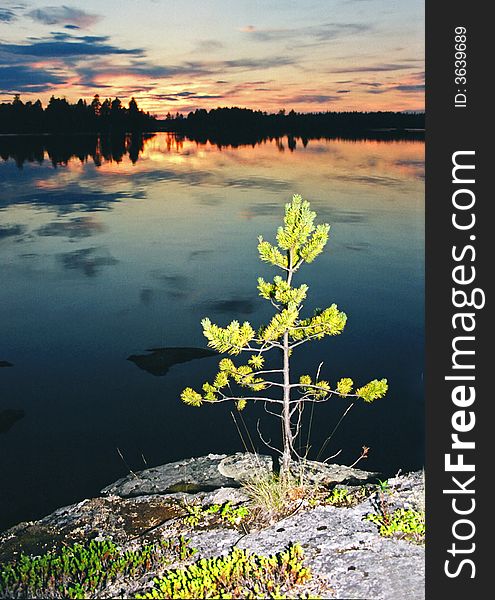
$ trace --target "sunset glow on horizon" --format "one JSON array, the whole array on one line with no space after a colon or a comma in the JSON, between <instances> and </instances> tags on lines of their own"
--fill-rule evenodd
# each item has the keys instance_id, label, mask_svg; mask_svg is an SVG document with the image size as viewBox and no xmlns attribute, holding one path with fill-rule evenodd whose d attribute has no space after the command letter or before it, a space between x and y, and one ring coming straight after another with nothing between
<instances>
[{"instance_id":1,"label":"sunset glow on horizon","mask_svg":"<svg viewBox=\"0 0 495 600\"><path fill-rule=\"evenodd\" d=\"M52 95L65 97L72 102L82 98L90 102L95 93L102 98L119 96L125 105L134 96L141 108L163 119L167 113L187 113L198 108L210 109L220 106L240 106L274 113L282 109L303 112L362 110L424 111L424 7L421 1L398 2L394 0L312 0L305 2L290 0L240 0L234 3L228 0L165 2L161 0L116 0L75 2L50 0L6 0L0 9L0 102L10 102L15 94L20 94L23 101L40 99L45 107Z\"/></svg>"}]
</instances>

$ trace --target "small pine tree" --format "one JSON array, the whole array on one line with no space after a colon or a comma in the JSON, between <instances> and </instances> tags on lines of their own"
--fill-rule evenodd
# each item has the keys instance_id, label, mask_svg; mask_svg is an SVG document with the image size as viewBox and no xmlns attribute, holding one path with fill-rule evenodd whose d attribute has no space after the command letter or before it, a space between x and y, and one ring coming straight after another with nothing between
<instances>
[{"instance_id":1,"label":"small pine tree","mask_svg":"<svg viewBox=\"0 0 495 600\"><path fill-rule=\"evenodd\" d=\"M237 366L231 358L223 358L219 364L219 369L212 383L205 382L200 393L188 387L181 394L182 402L192 406L199 406L204 402L213 403L234 400L238 410L243 410L248 402L262 401L273 406L282 422L282 472L288 472L292 460L299 456L295 448L295 441L300 433L300 416L305 403L326 401L333 396L360 398L369 403L384 396L388 388L386 379L374 380L355 390L352 378L342 378L333 389L329 382L319 378L319 372L314 380L310 375L302 375L296 383L291 378L291 360L294 349L307 342L341 334L346 324L347 316L334 304L323 310L318 309L311 317L301 318L300 312L308 291L308 285L293 286L293 276L304 263L311 263L323 250L327 242L330 226L326 224L313 225L317 214L310 210L310 204L298 195L294 195L291 203L286 204L284 225L278 228L276 246L259 237L258 249L261 260L281 269L285 276L275 276L272 283L258 277L259 295L270 302L277 311L268 324L255 331L249 322L232 321L227 327L216 326L207 318L202 319L203 333L208 341L208 346L220 352L236 356L244 352L252 354L246 362ZM275 349L282 358L280 368L264 370L265 354ZM242 396L241 388L251 392ZM277 389L279 394L266 393Z\"/></svg>"}]
</instances>

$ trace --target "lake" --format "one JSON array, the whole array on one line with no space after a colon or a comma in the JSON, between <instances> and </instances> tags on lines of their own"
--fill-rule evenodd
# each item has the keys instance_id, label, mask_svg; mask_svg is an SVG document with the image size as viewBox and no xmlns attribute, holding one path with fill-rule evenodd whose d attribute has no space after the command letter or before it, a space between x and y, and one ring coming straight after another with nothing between
<instances>
[{"instance_id":1,"label":"lake","mask_svg":"<svg viewBox=\"0 0 495 600\"><path fill-rule=\"evenodd\" d=\"M297 192L310 201L320 220L331 223L330 240L323 255L297 273L296 281L310 285L306 311L336 303L349 316L344 334L303 346L293 354L294 371L314 373L323 360L322 376L334 383L342 377L351 377L361 385L374 378L388 378L389 394L371 405L356 403L326 447L323 459L342 450L334 460L348 465L359 457L363 444L370 447L369 457L358 466L390 475L424 466L423 344L424 340L424 145L423 141L267 140L259 145L219 148L162 133L142 139L131 136L112 142L89 135L71 139L0 137L0 321L0 528L41 516L60 506L97 494L102 487L129 472L194 455L245 450L227 405L192 408L180 403L179 395L184 386L198 387L214 374L218 359L190 349L206 347L199 320L205 316L224 326L234 318L260 325L271 316L270 304L258 296L256 277L272 278L276 271L258 260L257 235L273 240L286 202ZM327 403L316 407L310 439L310 458L314 458L349 403L334 397ZM278 423L260 408L248 407L237 420L247 446L252 449L245 427L258 451L265 451L255 431L258 418L265 437L277 443Z\"/></svg>"}]
</instances>

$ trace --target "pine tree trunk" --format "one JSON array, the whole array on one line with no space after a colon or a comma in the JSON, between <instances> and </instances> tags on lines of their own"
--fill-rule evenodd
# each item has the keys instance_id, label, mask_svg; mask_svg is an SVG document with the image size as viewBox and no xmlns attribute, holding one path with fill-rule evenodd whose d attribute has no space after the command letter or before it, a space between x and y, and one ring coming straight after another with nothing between
<instances>
[{"instance_id":1,"label":"pine tree trunk","mask_svg":"<svg viewBox=\"0 0 495 600\"><path fill-rule=\"evenodd\" d=\"M287 475L289 472L292 454L293 435L291 426L290 415L290 374L289 351L289 334L286 330L283 337L283 410L282 415L283 451L281 472ZM286 281L290 286L292 282L293 270L293 260L292 251L288 251L288 265L289 267Z\"/></svg>"},{"instance_id":2,"label":"pine tree trunk","mask_svg":"<svg viewBox=\"0 0 495 600\"><path fill-rule=\"evenodd\" d=\"M289 358L289 346L288 332L285 332L283 340L283 374L284 386L282 422L283 436L283 448L282 465L281 469L284 474L288 474L291 462L292 436L292 432L290 418L290 381Z\"/></svg>"}]
</instances>

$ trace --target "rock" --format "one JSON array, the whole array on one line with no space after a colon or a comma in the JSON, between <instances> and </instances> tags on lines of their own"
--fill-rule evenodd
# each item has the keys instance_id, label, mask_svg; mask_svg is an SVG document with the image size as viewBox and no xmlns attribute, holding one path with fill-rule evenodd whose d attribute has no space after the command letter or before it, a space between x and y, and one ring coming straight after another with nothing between
<instances>
[{"instance_id":1,"label":"rock","mask_svg":"<svg viewBox=\"0 0 495 600\"><path fill-rule=\"evenodd\" d=\"M0 434L8 432L14 424L25 416L24 410L20 409L5 409L0 411Z\"/></svg>"},{"instance_id":2,"label":"rock","mask_svg":"<svg viewBox=\"0 0 495 600\"><path fill-rule=\"evenodd\" d=\"M140 537L185 514L184 509L179 502L169 496L148 496L126 499L114 496L110 497L87 499L75 504L64 507L35 522L21 523L0 535L0 562L11 560L22 552L35 555L58 548L62 545L94 538L111 539L118 543L126 544L135 537Z\"/></svg>"},{"instance_id":3,"label":"rock","mask_svg":"<svg viewBox=\"0 0 495 600\"><path fill-rule=\"evenodd\" d=\"M193 494L200 492L207 492L223 487L239 487L240 481L261 464L267 469L271 467L271 458L260 455L255 458L253 454L238 453L231 456L210 454L206 457L192 458L144 470L135 474L131 474L104 488L101 493L108 495L115 495L123 497L133 497L152 494L167 494L177 492Z\"/></svg>"},{"instance_id":4,"label":"rock","mask_svg":"<svg viewBox=\"0 0 495 600\"><path fill-rule=\"evenodd\" d=\"M218 353L208 349L188 347L171 347L167 348L153 348L146 351L150 354L142 355L130 355L127 360L132 362L141 369L155 376L162 376L166 375L172 366L198 359L218 355Z\"/></svg>"},{"instance_id":5,"label":"rock","mask_svg":"<svg viewBox=\"0 0 495 600\"><path fill-rule=\"evenodd\" d=\"M38 521L21 524L0 535L0 562L10 560L23 552L38 554L63 545L91 538L104 539L111 538L125 550L150 541L184 535L198 551L194 560L226 554L235 546L260 554L269 555L283 550L288 544L298 542L304 549L305 559L314 576L301 592L332 599L367 598L374 600L424 600L424 546L380 536L377 526L363 518L385 502L391 511L400 506L421 508L424 498L424 480L421 472L404 475L389 480L389 492L376 491L360 504L345 508L323 505L311 508L302 502L289 516L261 530L247 520L239 530L219 521L202 528L193 526L183 518L187 515L182 498L187 497L187 503L218 504L240 504L248 501L243 491L235 486L255 468L270 469L272 460L266 456L256 460L252 455L239 453L231 456L217 455L189 459L151 469L124 478L103 490L105 496L86 500L60 509ZM349 481L362 483L372 478L374 474L338 465L323 465L310 462L310 472L317 483L334 484ZM136 590L142 590L142 582L131 579L119 583L119 590L110 586L101 598L132 597Z\"/></svg>"},{"instance_id":6,"label":"rock","mask_svg":"<svg viewBox=\"0 0 495 600\"><path fill-rule=\"evenodd\" d=\"M221 488L219 489L204 495L201 501L204 506L215 504L222 505L228 502L233 505L236 505L248 502L250 499L248 495L239 488Z\"/></svg>"},{"instance_id":7,"label":"rock","mask_svg":"<svg viewBox=\"0 0 495 600\"><path fill-rule=\"evenodd\" d=\"M424 470L415 472L389 479L388 482L394 498L405 508L411 508L423 512L425 511L425 491Z\"/></svg>"},{"instance_id":8,"label":"rock","mask_svg":"<svg viewBox=\"0 0 495 600\"><path fill-rule=\"evenodd\" d=\"M304 480L308 483L318 485L328 486L336 484L359 485L367 482L376 481L377 473L362 470L349 467L344 465L320 463L320 462L306 460L303 464L302 469ZM300 471L296 465L294 472L295 475L299 475Z\"/></svg>"},{"instance_id":9,"label":"rock","mask_svg":"<svg viewBox=\"0 0 495 600\"><path fill-rule=\"evenodd\" d=\"M221 460L218 466L219 472L223 475L241 482L261 472L272 472L273 468L272 458L269 456L250 453L236 453Z\"/></svg>"},{"instance_id":10,"label":"rock","mask_svg":"<svg viewBox=\"0 0 495 600\"><path fill-rule=\"evenodd\" d=\"M198 548L200 557L216 556L235 545L266 556L282 550L290 543L298 541L304 547L307 563L313 571L313 582L310 587L317 584L316 595L327 598L365 598L375 600L424 600L424 547L403 541L381 537L375 525L362 519L366 514L375 511L373 501L369 500L352 508L336 508L329 506L321 506L311 510L299 512L261 531L254 531L246 535L233 531L197 531L190 536L192 546Z\"/></svg>"}]
</instances>

